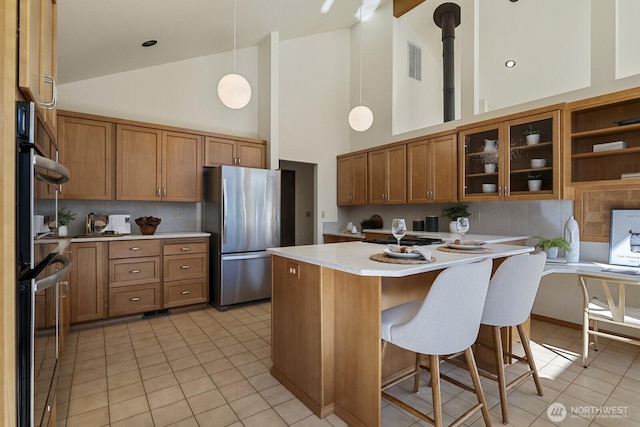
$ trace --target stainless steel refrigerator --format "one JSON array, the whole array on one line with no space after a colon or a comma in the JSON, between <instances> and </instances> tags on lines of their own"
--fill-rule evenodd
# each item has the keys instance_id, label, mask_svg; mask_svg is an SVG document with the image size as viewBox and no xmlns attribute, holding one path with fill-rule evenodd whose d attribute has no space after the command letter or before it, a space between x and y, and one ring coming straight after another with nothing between
<instances>
[{"instance_id":1,"label":"stainless steel refrigerator","mask_svg":"<svg viewBox=\"0 0 640 427\"><path fill-rule=\"evenodd\" d=\"M270 298L271 294L271 260L266 251L267 247L281 247L281 171L227 166L204 168L204 194L203 217L204 230L211 233L210 258L210 302L219 309L223 310L232 305Z\"/></svg>"}]
</instances>

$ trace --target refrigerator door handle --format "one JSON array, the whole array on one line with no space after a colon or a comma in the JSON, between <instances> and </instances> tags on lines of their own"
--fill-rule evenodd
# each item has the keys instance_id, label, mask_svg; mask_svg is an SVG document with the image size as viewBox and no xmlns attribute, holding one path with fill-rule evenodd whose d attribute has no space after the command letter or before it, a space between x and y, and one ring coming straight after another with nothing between
<instances>
[{"instance_id":1,"label":"refrigerator door handle","mask_svg":"<svg viewBox=\"0 0 640 427\"><path fill-rule=\"evenodd\" d=\"M227 222L228 224L227 217L227 206L226 202L227 188L227 184L226 179L223 179L223 186L222 201L223 217L223 221L222 240L223 244L226 244L226 240Z\"/></svg>"},{"instance_id":2,"label":"refrigerator door handle","mask_svg":"<svg viewBox=\"0 0 640 427\"><path fill-rule=\"evenodd\" d=\"M222 254L222 260L245 260L250 259L267 258L271 256L271 254L265 251L259 252L244 253L232 254Z\"/></svg>"}]
</instances>

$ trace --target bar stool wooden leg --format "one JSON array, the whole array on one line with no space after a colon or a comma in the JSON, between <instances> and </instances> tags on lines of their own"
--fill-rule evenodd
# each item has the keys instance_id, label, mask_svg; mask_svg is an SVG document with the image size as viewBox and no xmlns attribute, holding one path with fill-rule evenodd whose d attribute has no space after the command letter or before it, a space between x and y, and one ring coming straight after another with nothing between
<instances>
[{"instance_id":1,"label":"bar stool wooden leg","mask_svg":"<svg viewBox=\"0 0 640 427\"><path fill-rule=\"evenodd\" d=\"M491 426L491 423L486 401L482 388L479 375L472 348L470 347L465 350L465 356L466 360L472 379L475 391L479 401L482 406L481 410L486 427L487 426Z\"/></svg>"},{"instance_id":2,"label":"bar stool wooden leg","mask_svg":"<svg viewBox=\"0 0 640 427\"><path fill-rule=\"evenodd\" d=\"M431 378L432 398L432 402L434 410L434 423L435 427L442 427L443 423L442 422L443 418L440 385L440 373L439 366L440 368L439 357L436 355L429 355L429 361Z\"/></svg>"},{"instance_id":3,"label":"bar stool wooden leg","mask_svg":"<svg viewBox=\"0 0 640 427\"><path fill-rule=\"evenodd\" d=\"M422 355L420 353L416 353L415 366L414 390L414 393L416 393L419 391L420 381L421 371L421 367L420 369Z\"/></svg>"},{"instance_id":4,"label":"bar stool wooden leg","mask_svg":"<svg viewBox=\"0 0 640 427\"><path fill-rule=\"evenodd\" d=\"M522 324L518 324L517 328L525 353L529 367L532 372L532 374L536 387L539 396L543 396L543 393L534 359L533 358L530 346L530 342L528 336L527 336Z\"/></svg>"},{"instance_id":5,"label":"bar stool wooden leg","mask_svg":"<svg viewBox=\"0 0 640 427\"><path fill-rule=\"evenodd\" d=\"M508 424L508 406L506 391L506 383L504 369L504 360L502 343L500 329L498 326L491 326L494 349L496 365L497 377L499 389L502 415L502 420L504 424Z\"/></svg>"}]
</instances>

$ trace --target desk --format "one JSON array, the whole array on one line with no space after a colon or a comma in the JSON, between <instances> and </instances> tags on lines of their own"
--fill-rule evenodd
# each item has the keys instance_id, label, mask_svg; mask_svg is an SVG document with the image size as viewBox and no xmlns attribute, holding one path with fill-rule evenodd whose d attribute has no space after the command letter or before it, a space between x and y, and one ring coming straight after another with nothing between
<instances>
[{"instance_id":1,"label":"desk","mask_svg":"<svg viewBox=\"0 0 640 427\"><path fill-rule=\"evenodd\" d=\"M382 252L384 246L361 242L328 244L268 249L272 256L272 375L276 378L319 417L334 413L351 426L381 426L381 382L400 376L415 360L413 355L400 350L387 352L384 368L381 363L380 346L381 311L404 302L425 298L430 285L441 270L448 267L477 261L490 257L496 266L505 257L534 251L533 247L494 244L486 245L492 249L491 254L463 254L437 251L435 245L430 248L437 262L417 265L389 264L372 261L369 256Z\"/></svg>"},{"instance_id":2,"label":"desk","mask_svg":"<svg viewBox=\"0 0 640 427\"><path fill-rule=\"evenodd\" d=\"M589 347L589 335L594 335L594 350L597 350L599 336L623 342L640 346L640 340L609 332L603 332L598 329L598 322L604 322L611 324L640 330L640 306L627 306L626 295L627 286L640 286L640 276L636 275L619 274L608 272L579 269L577 273L583 296L583 365L586 369ZM601 301L597 298L590 298L587 286L589 280L598 282L602 286L607 302ZM591 328L590 321L593 325Z\"/></svg>"}]
</instances>

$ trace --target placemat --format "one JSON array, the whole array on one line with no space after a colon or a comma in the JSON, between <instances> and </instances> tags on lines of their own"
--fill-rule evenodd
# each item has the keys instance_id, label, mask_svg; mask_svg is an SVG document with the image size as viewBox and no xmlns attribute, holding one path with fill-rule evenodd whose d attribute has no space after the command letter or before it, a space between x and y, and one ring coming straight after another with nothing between
<instances>
[{"instance_id":1,"label":"placemat","mask_svg":"<svg viewBox=\"0 0 640 427\"><path fill-rule=\"evenodd\" d=\"M459 253L468 254L484 254L491 253L493 252L491 248L486 248L488 247L477 249L467 250L451 248L447 246L439 246L438 245L437 250L445 252Z\"/></svg>"},{"instance_id":2,"label":"placemat","mask_svg":"<svg viewBox=\"0 0 640 427\"><path fill-rule=\"evenodd\" d=\"M370 255L370 259L375 261L387 263L400 264L424 264L437 261L436 258L432 256L431 261L427 261L424 259L404 259L391 257L382 252L377 254Z\"/></svg>"}]
</instances>

